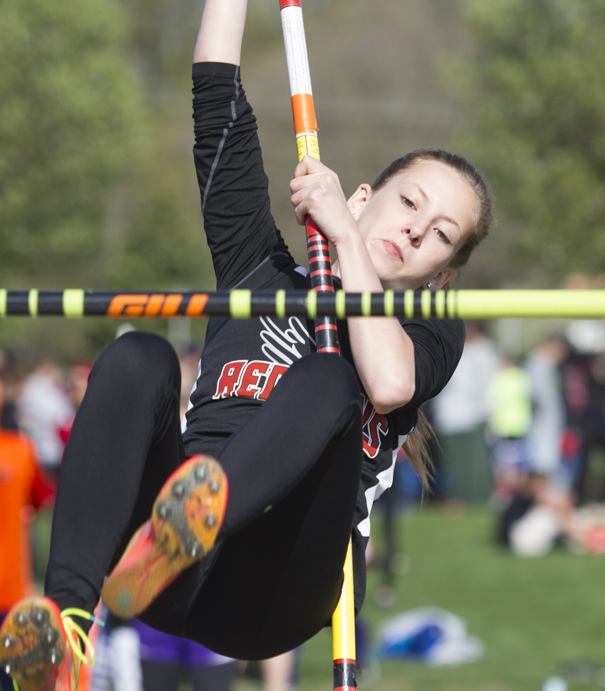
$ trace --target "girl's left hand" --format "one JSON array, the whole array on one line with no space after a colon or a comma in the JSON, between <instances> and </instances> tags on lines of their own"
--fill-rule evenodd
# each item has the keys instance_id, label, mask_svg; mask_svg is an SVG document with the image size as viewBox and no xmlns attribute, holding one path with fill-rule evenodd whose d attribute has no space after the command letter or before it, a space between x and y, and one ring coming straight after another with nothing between
<instances>
[{"instance_id":1,"label":"girl's left hand","mask_svg":"<svg viewBox=\"0 0 605 691\"><path fill-rule=\"evenodd\" d=\"M300 225L305 225L305 219L307 215L312 219L331 243L336 247L343 237L352 232L357 232L357 225L353 219L338 177L335 172L311 156L305 156L297 166L294 172L294 179L290 182L291 202L295 209L297 221Z\"/></svg>"}]
</instances>

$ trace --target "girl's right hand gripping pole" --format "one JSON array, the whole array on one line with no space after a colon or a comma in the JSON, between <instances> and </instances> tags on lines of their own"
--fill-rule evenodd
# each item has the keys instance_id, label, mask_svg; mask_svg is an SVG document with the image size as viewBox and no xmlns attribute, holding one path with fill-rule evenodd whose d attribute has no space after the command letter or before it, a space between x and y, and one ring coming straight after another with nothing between
<instances>
[{"instance_id":1,"label":"girl's right hand gripping pole","mask_svg":"<svg viewBox=\"0 0 605 691\"><path fill-rule=\"evenodd\" d=\"M301 4L301 0L280 0L280 6L289 78L298 157L299 162L307 154L319 159L319 150L317 134L317 124L314 107ZM344 568L343 589L339 603L332 617L333 637L334 689L338 691L351 691L356 688L355 621L351 540L349 541ZM308 255L312 288L318 292L333 291L331 267L328 242L308 217L306 223ZM335 320L326 317L316 318L315 327L317 352L340 353Z\"/></svg>"}]
</instances>

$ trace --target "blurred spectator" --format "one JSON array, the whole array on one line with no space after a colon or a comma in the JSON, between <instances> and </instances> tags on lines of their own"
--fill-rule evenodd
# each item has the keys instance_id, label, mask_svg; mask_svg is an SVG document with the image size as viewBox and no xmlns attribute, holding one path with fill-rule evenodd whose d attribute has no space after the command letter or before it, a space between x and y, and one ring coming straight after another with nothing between
<instances>
[{"instance_id":1,"label":"blurred spectator","mask_svg":"<svg viewBox=\"0 0 605 691\"><path fill-rule=\"evenodd\" d=\"M534 557L546 555L560 541L572 544L575 551L579 549L596 554L605 554L605 510L599 505L578 510L574 509L570 493L558 490L546 475L530 473L522 490L502 515L499 530L500 542L511 547L512 551L521 556Z\"/></svg>"},{"instance_id":2,"label":"blurred spectator","mask_svg":"<svg viewBox=\"0 0 605 691\"><path fill-rule=\"evenodd\" d=\"M194 691L230 691L236 672L236 661L223 657L192 641L162 633L148 627L136 619L126 620L119 619L102 607L98 615L105 621L105 626L99 629L95 644L97 661L92 671L92 677L88 686L89 691L176 691L181 688L183 680L189 682Z\"/></svg>"},{"instance_id":3,"label":"blurred spectator","mask_svg":"<svg viewBox=\"0 0 605 691\"><path fill-rule=\"evenodd\" d=\"M189 679L195 691L230 691L236 671L236 661L217 654L193 641L158 632L135 619L131 621L135 631L139 634L141 663L144 691L178 691L181 680Z\"/></svg>"},{"instance_id":4,"label":"blurred spectator","mask_svg":"<svg viewBox=\"0 0 605 691\"><path fill-rule=\"evenodd\" d=\"M96 629L97 635L94 645L96 661L86 687L91 691L143 691L143 677L141 671L141 656L139 636L131 621L116 618L102 605L94 616L99 616L105 623L104 627ZM86 679L81 679L78 689Z\"/></svg>"},{"instance_id":5,"label":"blurred spectator","mask_svg":"<svg viewBox=\"0 0 605 691\"><path fill-rule=\"evenodd\" d=\"M70 425L76 411L62 383L62 372L54 361L47 357L42 359L36 368L26 379L18 405L18 418L21 428L30 436L34 443L38 459L46 472L56 484L65 443L61 437L61 429Z\"/></svg>"},{"instance_id":6,"label":"blurred spectator","mask_svg":"<svg viewBox=\"0 0 605 691\"><path fill-rule=\"evenodd\" d=\"M565 411L560 370L560 366L568 354L568 346L566 340L559 334L550 337L529 356L525 367L530 381L532 408L532 419L527 440L527 446L530 471L548 477L553 484L564 490L569 490L569 487L560 487L563 480L561 472L561 446L565 424Z\"/></svg>"},{"instance_id":7,"label":"blurred spectator","mask_svg":"<svg viewBox=\"0 0 605 691\"><path fill-rule=\"evenodd\" d=\"M91 361L82 360L75 363L70 367L68 374L68 394L73 406L77 410L81 404L87 389L89 377L93 366Z\"/></svg>"},{"instance_id":8,"label":"blurred spectator","mask_svg":"<svg viewBox=\"0 0 605 691\"><path fill-rule=\"evenodd\" d=\"M102 605L95 614L103 620L105 625L96 629L97 636L94 642L96 661L89 679L87 687L90 691L143 691L143 685L140 655L140 641L138 632L134 627L132 621L125 621L114 616ZM81 679L79 687L83 684Z\"/></svg>"},{"instance_id":9,"label":"blurred spectator","mask_svg":"<svg viewBox=\"0 0 605 691\"><path fill-rule=\"evenodd\" d=\"M525 370L509 360L505 358L499 371L495 375L490 386L491 412L489 427L492 438L495 481L493 496L494 501L501 506L508 504L518 492L527 471L526 437L532 421L531 382Z\"/></svg>"},{"instance_id":10,"label":"blurred spectator","mask_svg":"<svg viewBox=\"0 0 605 691\"><path fill-rule=\"evenodd\" d=\"M59 428L59 435L64 445L66 444L75 418L75 414L83 400L88 384L88 380L94 363L87 361L80 361L73 364L69 369L67 375L67 393L74 409L71 418L66 418L64 422Z\"/></svg>"},{"instance_id":11,"label":"blurred spectator","mask_svg":"<svg viewBox=\"0 0 605 691\"><path fill-rule=\"evenodd\" d=\"M489 448L485 436L487 423L490 413L489 390L491 382L498 369L499 361L495 345L484 333L481 325L475 322L466 322L467 336L461 360L450 381L444 389L432 402L432 421L437 438L437 459L444 498L472 503L483 502L489 499L492 486L492 473Z\"/></svg>"},{"instance_id":12,"label":"blurred spectator","mask_svg":"<svg viewBox=\"0 0 605 691\"><path fill-rule=\"evenodd\" d=\"M605 447L605 320L586 319L570 321L566 334L570 347L570 353L562 368L563 388L567 417L567 426L563 442L563 468L572 482L579 505L591 500L605 501L605 487L592 474L589 465L595 449ZM579 289L605 289L605 274L594 276L576 274L568 277L563 287L568 290Z\"/></svg>"},{"instance_id":13,"label":"blurred spectator","mask_svg":"<svg viewBox=\"0 0 605 691\"><path fill-rule=\"evenodd\" d=\"M531 400L531 421L527 434L527 452L528 476L502 515L500 527L500 540L521 556L540 556L548 553L560 538L570 534L573 521L573 497L569 480L563 471L561 451L565 432L565 408L562 390L561 366L569 353L569 347L565 338L559 335L552 335L531 353L526 362L525 369L529 383Z\"/></svg>"},{"instance_id":14,"label":"blurred spectator","mask_svg":"<svg viewBox=\"0 0 605 691\"><path fill-rule=\"evenodd\" d=\"M9 610L18 600L34 592L29 535L29 525L32 519L33 507L38 508L47 497L52 494L52 488L36 462L33 443L18 432L0 429L0 624ZM3 691L13 691L12 680L0 670L0 679ZM2 407L2 386L0 382L0 410Z\"/></svg>"},{"instance_id":15,"label":"blurred spectator","mask_svg":"<svg viewBox=\"0 0 605 691\"><path fill-rule=\"evenodd\" d=\"M601 339L600 331L603 326L601 322L594 321L585 324L582 328L583 338L578 338L577 329L568 329L568 337L571 347L569 355L562 365L562 381L567 420L567 429L565 433L563 449L563 468L575 490L578 502L583 503L589 498L605 501L605 487L596 489L587 487L589 472L589 461L595 449L605 447L605 339ZM586 336L591 327L595 332L592 337Z\"/></svg>"},{"instance_id":16,"label":"blurred spectator","mask_svg":"<svg viewBox=\"0 0 605 691\"><path fill-rule=\"evenodd\" d=\"M23 378L21 370L18 362L13 353L0 350L0 375L3 385L4 398L0 420L0 427L4 429L17 431L19 428L17 417L17 408L16 403L21 393Z\"/></svg>"},{"instance_id":17,"label":"blurred spectator","mask_svg":"<svg viewBox=\"0 0 605 691\"><path fill-rule=\"evenodd\" d=\"M92 364L84 361L75 363L68 369L66 378L53 361L45 359L26 380L19 404L19 420L25 428L35 434L34 441L38 440L38 449L42 449L46 455L46 473L50 476L56 490L63 451L72 427L76 411L84 396ZM49 555L52 520L52 501L39 512L31 528L33 546L34 568L36 580L43 581Z\"/></svg>"},{"instance_id":18,"label":"blurred spectator","mask_svg":"<svg viewBox=\"0 0 605 691\"><path fill-rule=\"evenodd\" d=\"M517 555L530 557L543 556L552 550L557 541L565 532L565 527L571 521L572 507L564 496L555 492L547 476L530 472L524 486L502 515L500 526L500 541L511 548Z\"/></svg>"},{"instance_id":19,"label":"blurred spectator","mask_svg":"<svg viewBox=\"0 0 605 691\"><path fill-rule=\"evenodd\" d=\"M576 319L569 322L566 335L567 339L573 350L584 355L592 355L605 351L605 320L585 319ZM574 274L567 277L562 288L569 290L578 290L605 289L605 274L593 277L582 274Z\"/></svg>"},{"instance_id":20,"label":"blurred spectator","mask_svg":"<svg viewBox=\"0 0 605 691\"><path fill-rule=\"evenodd\" d=\"M297 657L297 651L293 650L272 658L261 661L260 665L264 691L287 691L292 688L296 669Z\"/></svg>"},{"instance_id":21,"label":"blurred spectator","mask_svg":"<svg viewBox=\"0 0 605 691\"><path fill-rule=\"evenodd\" d=\"M376 504L382 515L382 524L383 540L381 549L373 558L373 565L379 568L381 573L381 584L374 594L374 601L377 606L386 609L392 607L395 603L395 585L396 577L402 573L402 566L406 557L401 553L402 541L400 533L400 526L397 520L398 487L401 481L401 475L405 466L410 467L403 448L400 448L397 455L397 462L394 469L393 485L381 495Z\"/></svg>"}]
</instances>

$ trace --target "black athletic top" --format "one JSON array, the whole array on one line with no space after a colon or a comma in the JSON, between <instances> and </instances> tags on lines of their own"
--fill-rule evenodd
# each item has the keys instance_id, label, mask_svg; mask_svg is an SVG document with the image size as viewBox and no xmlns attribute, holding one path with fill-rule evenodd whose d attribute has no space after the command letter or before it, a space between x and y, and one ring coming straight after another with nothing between
<instances>
[{"instance_id":1,"label":"black athletic top","mask_svg":"<svg viewBox=\"0 0 605 691\"><path fill-rule=\"evenodd\" d=\"M193 65L195 138L194 155L201 196L205 230L212 256L218 289L244 288L269 290L286 289L311 289L307 271L293 260L271 215L267 179L264 171L255 118L241 85L239 67L221 63L198 63ZM217 453L230 435L253 416L286 370L295 360L315 350L313 322L296 318L284 319L263 317L247 320L212 319L209 323L197 381L192 391L183 428L185 448L188 455L198 452ZM365 594L365 552L370 530L369 516L373 502L391 485L397 451L417 421L417 409L423 402L439 393L453 374L461 355L464 342L464 327L461 321L401 320L402 325L415 345L416 389L412 402L386 415L377 414L367 396L362 395L364 461L353 532L353 550L356 610L360 610ZM343 356L353 365L346 322L339 322L338 327Z\"/></svg>"}]
</instances>

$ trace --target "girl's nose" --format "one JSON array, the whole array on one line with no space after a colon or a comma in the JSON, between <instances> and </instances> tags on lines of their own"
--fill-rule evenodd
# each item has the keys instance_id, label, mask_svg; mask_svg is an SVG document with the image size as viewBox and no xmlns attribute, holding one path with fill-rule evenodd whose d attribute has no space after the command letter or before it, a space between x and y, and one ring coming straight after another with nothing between
<instances>
[{"instance_id":1,"label":"girl's nose","mask_svg":"<svg viewBox=\"0 0 605 691\"><path fill-rule=\"evenodd\" d=\"M425 230L421 224L416 223L408 226L403 232L407 235L412 246L416 247L420 245L425 232Z\"/></svg>"}]
</instances>

